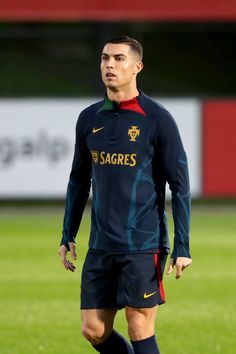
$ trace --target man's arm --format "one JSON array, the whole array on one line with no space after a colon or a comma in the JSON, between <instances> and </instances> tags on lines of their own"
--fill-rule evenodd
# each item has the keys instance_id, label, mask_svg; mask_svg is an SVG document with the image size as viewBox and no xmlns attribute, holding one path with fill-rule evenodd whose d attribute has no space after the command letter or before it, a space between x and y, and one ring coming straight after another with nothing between
<instances>
[{"instance_id":1,"label":"man's arm","mask_svg":"<svg viewBox=\"0 0 236 354\"><path fill-rule=\"evenodd\" d=\"M174 222L174 245L170 263L167 274L170 274L175 266L176 268L176 276L177 280L181 276L184 269L192 263L189 247L190 216L191 204L191 200L188 167L187 159L176 123L168 112L166 112L159 130L159 154L165 178L169 185L172 195L172 210Z\"/></svg>"},{"instance_id":2,"label":"man's arm","mask_svg":"<svg viewBox=\"0 0 236 354\"><path fill-rule=\"evenodd\" d=\"M89 195L91 180L91 156L89 151L87 148L85 140L83 118L83 114L81 114L76 125L76 138L73 162L67 189L65 213L64 217L62 237L59 251L59 255L65 268L74 271L75 267L66 257L67 251L70 251L73 259L76 259L75 240L80 224L85 206Z\"/></svg>"}]
</instances>

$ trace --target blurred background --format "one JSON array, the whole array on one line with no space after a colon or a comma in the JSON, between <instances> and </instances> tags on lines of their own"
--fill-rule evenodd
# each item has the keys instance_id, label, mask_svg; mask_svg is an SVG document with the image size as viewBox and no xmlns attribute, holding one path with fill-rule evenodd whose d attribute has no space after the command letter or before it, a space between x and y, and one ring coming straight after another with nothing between
<instances>
[{"instance_id":1,"label":"blurred background","mask_svg":"<svg viewBox=\"0 0 236 354\"><path fill-rule=\"evenodd\" d=\"M136 38L143 44L145 68L139 78L139 86L146 93L166 105L177 121L180 129L189 158L192 190L194 197L236 197L236 187L235 135L236 127L236 3L231 0L213 2L212 0L179 1L141 1L131 2L121 1L117 4L109 4L105 1L59 1L43 1L38 3L25 0L20 3L15 0L6 2L0 1L0 167L1 174L0 199L50 198L63 199L73 152L75 122L80 111L88 104L103 96L104 90L100 77L99 66L101 49L104 42L110 35L127 34Z\"/></svg>"},{"instance_id":2,"label":"blurred background","mask_svg":"<svg viewBox=\"0 0 236 354\"><path fill-rule=\"evenodd\" d=\"M4 309L0 311L0 341L2 354L63 354L92 353L90 346L81 338L73 338L74 333L80 333L80 322L78 310L79 294L79 277L82 261L86 251L90 224L90 204L88 204L80 231L78 272L76 276L63 272L56 255L61 233L65 194L73 153L76 121L81 110L103 96L105 91L101 81L99 67L101 50L105 40L113 35L126 34L140 41L144 48L144 69L139 76L139 88L159 102L165 105L177 121L188 157L193 200L192 239L193 266L178 286L168 278L166 282L167 298L171 301L160 313L159 333L162 353L191 354L234 354L236 346L234 332L236 325L234 313L236 304L235 248L236 222L236 2L232 0L146 0L110 2L103 0L62 0L58 1L0 0L0 245L2 252L0 272L0 299ZM179 336L179 321L169 321L174 315L184 321L182 328L188 335ZM117 328L126 335L122 312L117 319ZM170 220L170 232L173 236L173 226Z\"/></svg>"}]
</instances>

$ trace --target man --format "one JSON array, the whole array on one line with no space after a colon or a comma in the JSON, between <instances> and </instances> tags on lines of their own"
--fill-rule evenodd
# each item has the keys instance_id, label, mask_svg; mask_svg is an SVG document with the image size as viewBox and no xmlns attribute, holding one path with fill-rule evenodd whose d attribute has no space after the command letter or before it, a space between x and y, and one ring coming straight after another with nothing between
<instances>
[{"instance_id":1,"label":"man","mask_svg":"<svg viewBox=\"0 0 236 354\"><path fill-rule=\"evenodd\" d=\"M190 197L187 160L175 122L166 109L153 101L137 89L136 80L138 73L143 69L141 44L134 39L124 36L112 38L105 43L101 58L101 75L107 91L105 98L84 110L80 115L76 129L76 138L74 158L68 186L62 239L59 254L65 268L73 272L76 266L67 258L67 251L71 252L72 259L76 260L75 239L89 193L91 178L93 194L92 219L89 248L83 268L81 290L81 311L83 326L83 334L100 354L158 354L159 350L154 332L154 325L158 305L165 302L162 277L169 246L165 208L165 186L167 181L172 192L172 206L175 229L174 246L167 274L170 274L176 266L176 279L180 277L184 269L192 263L189 251L189 229ZM115 316L119 308L125 308L131 345L112 328Z\"/></svg>"}]
</instances>

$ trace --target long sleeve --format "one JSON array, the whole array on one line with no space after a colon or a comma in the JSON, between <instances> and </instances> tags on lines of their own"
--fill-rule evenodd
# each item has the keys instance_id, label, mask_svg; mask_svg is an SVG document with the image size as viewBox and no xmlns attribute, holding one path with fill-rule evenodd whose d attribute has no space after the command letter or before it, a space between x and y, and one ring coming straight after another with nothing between
<instances>
[{"instance_id":1,"label":"long sleeve","mask_svg":"<svg viewBox=\"0 0 236 354\"><path fill-rule=\"evenodd\" d=\"M84 124L83 113L79 117L76 127L76 138L73 162L68 185L67 189L66 200L65 212L63 226L63 231L62 236L61 245L64 244L69 250L68 242L75 242L76 235L78 231L84 210L89 194L91 182L91 156L85 142Z\"/></svg>"},{"instance_id":2,"label":"long sleeve","mask_svg":"<svg viewBox=\"0 0 236 354\"><path fill-rule=\"evenodd\" d=\"M174 248L171 257L175 259L178 257L190 257L189 242L190 220L191 201L190 190L188 167L187 159L176 123L169 113L166 111L159 128L158 136L159 148L159 155L164 175L164 179L168 182L172 195L172 210L174 222Z\"/></svg>"}]
</instances>

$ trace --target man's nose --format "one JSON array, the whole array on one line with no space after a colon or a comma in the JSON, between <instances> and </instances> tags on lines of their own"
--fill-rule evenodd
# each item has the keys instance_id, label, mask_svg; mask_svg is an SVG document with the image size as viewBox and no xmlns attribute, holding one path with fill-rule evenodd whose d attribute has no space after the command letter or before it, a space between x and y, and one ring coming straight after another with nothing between
<instances>
[{"instance_id":1,"label":"man's nose","mask_svg":"<svg viewBox=\"0 0 236 354\"><path fill-rule=\"evenodd\" d=\"M109 58L106 63L106 67L109 68L114 67L114 58Z\"/></svg>"}]
</instances>

